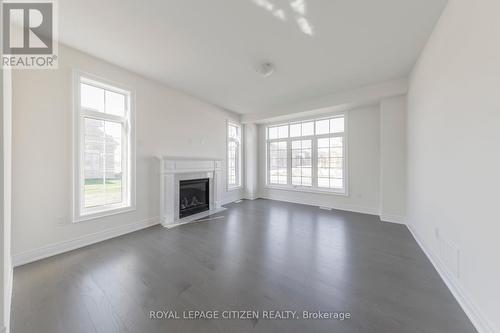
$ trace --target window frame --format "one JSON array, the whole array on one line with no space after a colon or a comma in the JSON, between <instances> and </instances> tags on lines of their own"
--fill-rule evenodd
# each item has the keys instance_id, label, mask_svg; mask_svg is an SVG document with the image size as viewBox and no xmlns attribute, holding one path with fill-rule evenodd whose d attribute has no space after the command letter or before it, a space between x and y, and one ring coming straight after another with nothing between
<instances>
[{"instance_id":1,"label":"window frame","mask_svg":"<svg viewBox=\"0 0 500 333\"><path fill-rule=\"evenodd\" d=\"M136 188L135 177L136 164L135 117L135 93L131 88L104 78L77 70L73 70L73 110L72 114L73 118L73 181L72 187L73 199L72 203L73 209L73 222L79 222L132 211L136 210ZM123 199L121 203L84 208L84 137L85 133L84 126L84 118L89 118L106 121L115 122L122 124L122 172L125 185L122 195ZM121 116L83 109L81 105L81 83L90 85L110 91L126 95L128 99L128 114Z\"/></svg>"},{"instance_id":2,"label":"window frame","mask_svg":"<svg viewBox=\"0 0 500 333\"><path fill-rule=\"evenodd\" d=\"M239 123L231 120L227 120L226 125L226 187L227 191L242 189L242 160L243 134L242 125ZM229 184L229 144L231 141L235 141L234 139L229 137L229 126L234 126L239 128L239 138L237 155L238 155L235 162L236 166L235 175L237 181L236 185Z\"/></svg>"},{"instance_id":3,"label":"window frame","mask_svg":"<svg viewBox=\"0 0 500 333\"><path fill-rule=\"evenodd\" d=\"M265 188L301 192L327 194L343 196L349 196L349 181L348 158L348 112L337 113L322 115L320 117L295 119L292 121L287 122L269 123L265 125L265 149L266 163ZM318 187L318 139L323 138L330 138L333 137L343 137L343 143L342 149L343 155L343 188L341 189ZM292 185L292 141L312 140L312 186ZM270 142L287 141L287 185L271 184L270 179ZM315 134L316 129L314 124L314 135L290 137L290 125L300 123L315 122L319 120L337 118L344 117L344 131L340 133ZM279 126L285 126L288 125L288 138L269 139L269 128Z\"/></svg>"}]
</instances>

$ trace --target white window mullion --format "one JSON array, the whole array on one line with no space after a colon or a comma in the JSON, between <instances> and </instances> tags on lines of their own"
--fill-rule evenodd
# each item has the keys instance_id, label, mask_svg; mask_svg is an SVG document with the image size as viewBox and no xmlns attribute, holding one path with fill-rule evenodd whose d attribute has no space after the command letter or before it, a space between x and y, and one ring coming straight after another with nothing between
<instances>
[{"instance_id":1,"label":"white window mullion","mask_svg":"<svg viewBox=\"0 0 500 333\"><path fill-rule=\"evenodd\" d=\"M128 204L130 201L129 197L127 194L129 186L128 171L128 163L122 163L121 167L122 173L122 200ZM122 152L121 150L122 161L125 161L129 154L127 138L128 138L128 131L127 124L126 122L122 124L121 132L122 134L121 142L122 140Z\"/></svg>"},{"instance_id":2,"label":"white window mullion","mask_svg":"<svg viewBox=\"0 0 500 333\"><path fill-rule=\"evenodd\" d=\"M285 185L291 185L292 183L292 140L290 139L287 140L287 184Z\"/></svg>"},{"instance_id":3,"label":"white window mullion","mask_svg":"<svg viewBox=\"0 0 500 333\"><path fill-rule=\"evenodd\" d=\"M106 154L107 146L106 148L107 143L106 134L106 122L104 122L103 127L104 125L104 129L103 148L103 180L104 200L104 205L108 204L107 203L107 186L106 182L107 164L107 158Z\"/></svg>"},{"instance_id":4,"label":"white window mullion","mask_svg":"<svg viewBox=\"0 0 500 333\"><path fill-rule=\"evenodd\" d=\"M84 201L85 172L84 163L85 139L84 135L80 135L80 133L84 133L84 127L85 117L82 115L80 119L79 127L80 129L78 137L79 148L78 161L78 165L77 163L78 168L77 172L78 176L78 187L77 191L79 191L80 195L80 199L79 201L80 205L78 208L78 212L82 211L85 206Z\"/></svg>"},{"instance_id":5,"label":"white window mullion","mask_svg":"<svg viewBox=\"0 0 500 333\"><path fill-rule=\"evenodd\" d=\"M318 174L317 170L318 166L317 155L318 157L317 150L317 139L313 139L312 142L312 169L312 186L313 188L317 188L318 186L317 176Z\"/></svg>"},{"instance_id":6,"label":"white window mullion","mask_svg":"<svg viewBox=\"0 0 500 333\"><path fill-rule=\"evenodd\" d=\"M270 147L270 143L268 142L266 142L266 157L265 161L266 165L266 184L270 184ZM266 130L266 138L267 136L267 128Z\"/></svg>"},{"instance_id":7,"label":"white window mullion","mask_svg":"<svg viewBox=\"0 0 500 333\"><path fill-rule=\"evenodd\" d=\"M81 114L86 117L100 120L109 121L120 123L126 123L128 119L126 118L128 117L122 117L114 115L106 114L104 113L86 109L81 109Z\"/></svg>"},{"instance_id":8,"label":"white window mullion","mask_svg":"<svg viewBox=\"0 0 500 333\"><path fill-rule=\"evenodd\" d=\"M242 156L241 149L241 142L239 142L237 143L236 152L237 157L236 160L236 179L238 186L241 186L242 179L241 178L241 172L242 168L241 161Z\"/></svg>"}]
</instances>

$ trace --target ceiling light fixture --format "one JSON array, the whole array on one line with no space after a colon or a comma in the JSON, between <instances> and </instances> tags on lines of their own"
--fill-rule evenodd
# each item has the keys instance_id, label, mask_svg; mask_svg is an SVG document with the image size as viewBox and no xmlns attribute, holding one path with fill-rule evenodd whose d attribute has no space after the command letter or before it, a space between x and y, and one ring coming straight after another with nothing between
<instances>
[{"instance_id":1,"label":"ceiling light fixture","mask_svg":"<svg viewBox=\"0 0 500 333\"><path fill-rule=\"evenodd\" d=\"M274 73L275 69L274 65L272 63L268 62L263 62L265 63L261 63L256 69L257 73L261 74L262 76L267 77Z\"/></svg>"}]
</instances>

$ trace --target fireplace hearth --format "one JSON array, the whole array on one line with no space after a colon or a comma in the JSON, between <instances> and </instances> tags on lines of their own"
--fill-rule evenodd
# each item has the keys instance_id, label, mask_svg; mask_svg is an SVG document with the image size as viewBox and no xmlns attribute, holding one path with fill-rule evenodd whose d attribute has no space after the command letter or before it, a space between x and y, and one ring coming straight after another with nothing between
<instances>
[{"instance_id":1,"label":"fireplace hearth","mask_svg":"<svg viewBox=\"0 0 500 333\"><path fill-rule=\"evenodd\" d=\"M209 210L209 181L208 177L203 179L181 180L179 184L179 218L182 218L205 211Z\"/></svg>"}]
</instances>

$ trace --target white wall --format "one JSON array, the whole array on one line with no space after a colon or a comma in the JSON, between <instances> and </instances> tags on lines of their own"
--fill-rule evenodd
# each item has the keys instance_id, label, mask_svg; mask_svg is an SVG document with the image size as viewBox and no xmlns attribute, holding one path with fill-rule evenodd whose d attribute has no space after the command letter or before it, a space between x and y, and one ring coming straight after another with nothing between
<instances>
[{"instance_id":1,"label":"white wall","mask_svg":"<svg viewBox=\"0 0 500 333\"><path fill-rule=\"evenodd\" d=\"M239 120L237 115L201 101L65 46L59 48L59 70L28 70L16 71L13 76L13 246L14 262L27 261L38 253L51 253L58 249L67 249L68 244L79 244L82 237L95 238L104 231L106 235L113 234L113 230L125 230L130 226L157 223L159 215L159 177L155 168L154 157L160 155L206 157L226 160L226 119ZM85 222L72 223L71 207L72 191L72 69L77 69L129 86L135 91L136 99L137 166L136 171L137 194L136 211ZM242 191L224 192L223 201L227 202L241 198Z\"/></svg>"},{"instance_id":2,"label":"white wall","mask_svg":"<svg viewBox=\"0 0 500 333\"><path fill-rule=\"evenodd\" d=\"M499 39L500 33L500 0L450 0L435 30L411 75L408 103L408 214L411 227L418 239L443 272L451 288L479 329L484 332L500 332L500 266L498 256L500 252L500 220L498 212L500 180L500 47ZM451 244L459 250L458 276L453 273L454 264L443 250L443 244Z\"/></svg>"},{"instance_id":3,"label":"white wall","mask_svg":"<svg viewBox=\"0 0 500 333\"><path fill-rule=\"evenodd\" d=\"M0 245L0 265L1 269L0 274L0 333L4 328L7 333L9 330L12 287L12 279L13 275L11 257L11 190L12 136L11 91L12 93L11 74L11 70L2 70L0 81L0 106L2 109L0 116L0 214Z\"/></svg>"},{"instance_id":4,"label":"white wall","mask_svg":"<svg viewBox=\"0 0 500 333\"><path fill-rule=\"evenodd\" d=\"M360 212L378 215L380 202L379 178L380 172L380 111L378 106L374 106L348 111L347 123L348 131L348 196L299 192L266 188L265 171L266 166L265 149L265 125L259 125L259 189L260 197L327 207L338 209Z\"/></svg>"},{"instance_id":5,"label":"white wall","mask_svg":"<svg viewBox=\"0 0 500 333\"><path fill-rule=\"evenodd\" d=\"M380 104L380 133L381 137L380 146L380 216L383 221L401 223L405 223L406 209L406 172L407 168L406 159L406 133L407 111L406 96L401 96L388 99L382 100Z\"/></svg>"}]
</instances>

